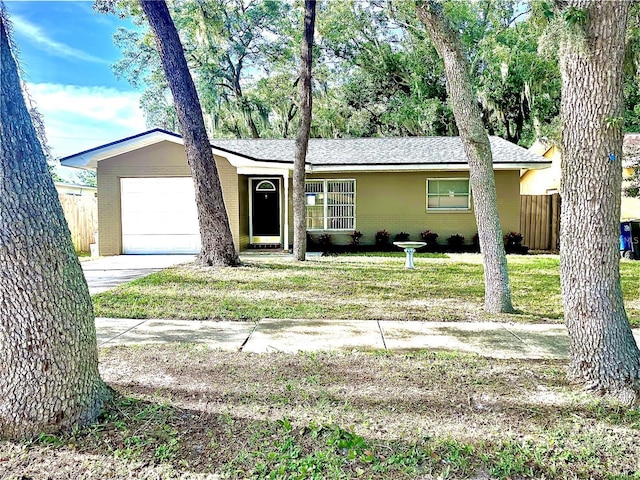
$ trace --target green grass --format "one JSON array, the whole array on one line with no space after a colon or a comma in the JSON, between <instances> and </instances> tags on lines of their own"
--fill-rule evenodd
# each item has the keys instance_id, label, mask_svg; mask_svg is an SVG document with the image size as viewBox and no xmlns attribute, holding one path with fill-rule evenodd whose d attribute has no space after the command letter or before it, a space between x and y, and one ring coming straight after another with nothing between
<instances>
[{"instance_id":1,"label":"green grass","mask_svg":"<svg viewBox=\"0 0 640 480\"><path fill-rule=\"evenodd\" d=\"M1 467L10 478L45 478L47 473L62 471L70 478L207 478L208 473L231 479L404 479L427 478L456 479L640 479L640 410L625 408L611 399L595 398L573 388L565 379L566 362L555 360L492 360L465 354L423 352L410 354L348 354L328 353L253 355L177 345L103 348L99 355L107 380L116 393L95 424L58 435L46 434L27 442L0 442Z\"/></svg>"},{"instance_id":2,"label":"green grass","mask_svg":"<svg viewBox=\"0 0 640 480\"><path fill-rule=\"evenodd\" d=\"M392 252L371 252L349 253L340 253L339 256L342 257L370 257L389 258L393 258L404 259L406 255L403 251L394 251ZM448 254L443 253L429 252L417 252L415 255L421 258L451 258Z\"/></svg>"},{"instance_id":3,"label":"green grass","mask_svg":"<svg viewBox=\"0 0 640 480\"><path fill-rule=\"evenodd\" d=\"M480 255L467 254L438 258L416 255L416 270L403 270L402 253L397 255L373 257L357 256L322 257L298 264L286 259L264 257L253 259L242 267L213 269L190 266L177 267L159 272L93 297L97 316L123 318L147 318L256 320L262 318L305 318L430 320L437 321L491 320L526 322L562 320L558 257L548 256L509 256L509 268L514 306L519 311L517 315L488 316L482 311L484 290ZM640 325L640 262L622 261L621 266L623 294L631 325Z\"/></svg>"}]
</instances>

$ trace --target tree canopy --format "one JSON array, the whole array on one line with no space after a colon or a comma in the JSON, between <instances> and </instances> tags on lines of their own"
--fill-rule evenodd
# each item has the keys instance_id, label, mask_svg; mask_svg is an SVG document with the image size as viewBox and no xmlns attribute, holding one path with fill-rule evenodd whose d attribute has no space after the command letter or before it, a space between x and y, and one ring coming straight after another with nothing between
<instances>
[{"instance_id":1,"label":"tree canopy","mask_svg":"<svg viewBox=\"0 0 640 480\"><path fill-rule=\"evenodd\" d=\"M431 41L415 15L414 1L349 0L319 3L314 59L314 114L311 137L454 135L458 134L446 96L444 71ZM174 1L171 12L185 48L185 54L197 87L210 136L245 138L293 138L299 115L297 49L301 39L302 25L301 4L280 0L232 0L225 2ZM527 146L540 136L559 139L560 80L556 49L548 47L548 36L542 35L547 22L545 2L522 3L516 0L488 0L480 2L446 2L447 14L458 25L474 74L483 120L488 132ZM144 89L141 103L149 126L178 130L176 115L155 46L136 8L128 8L126 13L140 26L135 30L119 29L114 38L123 56L113 67L116 75ZM626 123L632 129L640 127L640 95L636 53L631 55L625 75ZM636 7L628 33L629 52L637 52L640 37Z\"/></svg>"}]
</instances>

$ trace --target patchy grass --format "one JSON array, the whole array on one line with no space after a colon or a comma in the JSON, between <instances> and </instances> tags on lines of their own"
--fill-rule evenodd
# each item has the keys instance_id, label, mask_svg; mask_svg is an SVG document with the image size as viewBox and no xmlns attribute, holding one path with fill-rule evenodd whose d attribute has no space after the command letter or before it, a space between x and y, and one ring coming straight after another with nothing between
<instances>
[{"instance_id":1,"label":"patchy grass","mask_svg":"<svg viewBox=\"0 0 640 480\"><path fill-rule=\"evenodd\" d=\"M196 344L103 348L100 357L101 374L118 393L95 425L56 436L47 434L28 442L0 442L0 478L16 479L109 478L211 478L250 479L334 479L345 478L386 479L563 479L640 479L640 409L628 410L606 399L597 399L573 390L566 382L564 361L489 360L471 355L424 353L410 355L372 354L273 354L259 355L211 351Z\"/></svg>"},{"instance_id":2,"label":"patchy grass","mask_svg":"<svg viewBox=\"0 0 640 480\"><path fill-rule=\"evenodd\" d=\"M391 251L389 252L370 252L348 253L340 253L339 256L342 257L368 257L391 258L406 259L406 254L402 251ZM450 258L449 254L434 252L417 252L415 255L423 259L428 258ZM337 256L339 255L332 255Z\"/></svg>"},{"instance_id":3,"label":"patchy grass","mask_svg":"<svg viewBox=\"0 0 640 480\"><path fill-rule=\"evenodd\" d=\"M416 270L404 270L401 251L398 256L384 257L345 256L316 258L302 263L295 263L286 258L254 257L241 267L213 269L189 265L167 269L93 297L97 316L122 318L144 318L257 320L261 318L356 319L380 319L454 321L469 321L482 320L528 322L550 321L560 322L562 318L559 275L559 262L557 256L509 256L509 265L514 304L520 313L516 315L486 315L483 311L483 273L480 256L476 254L451 254L446 258L415 257ZM633 325L640 325L640 262L621 261L623 290L628 314Z\"/></svg>"}]
</instances>

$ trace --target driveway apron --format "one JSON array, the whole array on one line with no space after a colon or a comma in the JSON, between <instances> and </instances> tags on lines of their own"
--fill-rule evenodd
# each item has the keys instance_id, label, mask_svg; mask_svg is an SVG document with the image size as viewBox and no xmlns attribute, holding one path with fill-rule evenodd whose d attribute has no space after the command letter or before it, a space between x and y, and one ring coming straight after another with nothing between
<instances>
[{"instance_id":1,"label":"driveway apron","mask_svg":"<svg viewBox=\"0 0 640 480\"><path fill-rule=\"evenodd\" d=\"M196 256L190 255L121 255L119 256L105 257L94 260L89 260L81 263L89 288L90 294L100 293L122 284L172 266L193 261Z\"/></svg>"}]
</instances>

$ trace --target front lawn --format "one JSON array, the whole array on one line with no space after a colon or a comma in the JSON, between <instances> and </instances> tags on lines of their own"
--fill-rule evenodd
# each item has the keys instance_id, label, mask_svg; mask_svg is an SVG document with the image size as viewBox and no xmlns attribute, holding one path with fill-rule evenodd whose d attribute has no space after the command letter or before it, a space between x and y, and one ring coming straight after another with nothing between
<instances>
[{"instance_id":1,"label":"front lawn","mask_svg":"<svg viewBox=\"0 0 640 480\"><path fill-rule=\"evenodd\" d=\"M483 279L481 257L477 254L449 254L447 258L435 258L416 255L416 270L404 270L402 252L394 256L377 257L363 256L318 257L305 262L295 263L288 258L267 256L253 257L240 268L206 268L190 265L176 267L159 272L93 297L96 315L101 317L138 318L257 320L261 318L354 319L374 320L381 319L447 321L513 321L518 322L563 321L559 279L559 262L557 256L508 256L513 299L519 314L487 316L483 311ZM632 325L640 325L640 262L622 261L621 266L625 303Z\"/></svg>"},{"instance_id":2,"label":"front lawn","mask_svg":"<svg viewBox=\"0 0 640 480\"><path fill-rule=\"evenodd\" d=\"M565 381L566 362L546 360L491 360L469 355L426 352L414 355L335 353L249 355L245 353L211 351L194 343L111 348L100 350L101 375L117 393L95 425L58 435L43 435L30 442L0 442L0 478L33 480L126 478L133 479L407 479L611 479L640 479L640 412L577 391Z\"/></svg>"}]
</instances>

